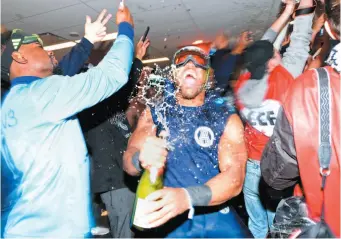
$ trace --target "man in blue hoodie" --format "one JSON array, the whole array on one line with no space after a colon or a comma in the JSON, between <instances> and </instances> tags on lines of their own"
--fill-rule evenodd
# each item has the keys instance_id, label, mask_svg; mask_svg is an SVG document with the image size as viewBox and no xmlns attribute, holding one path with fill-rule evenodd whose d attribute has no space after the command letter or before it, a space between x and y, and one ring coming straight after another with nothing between
<instances>
[{"instance_id":1,"label":"man in blue hoodie","mask_svg":"<svg viewBox=\"0 0 341 239\"><path fill-rule=\"evenodd\" d=\"M15 188L10 196L15 203L9 214L3 237L84 237L89 233L90 225L89 159L84 140L76 114L84 109L96 104L113 94L126 83L131 66L133 54L133 20L127 7L121 7L116 16L116 22L118 26L118 37L113 46L101 63L87 72L72 77L66 76L53 75L54 68L58 64L53 55L43 49L41 41L37 35L26 34L19 30L14 30L2 54L2 71L8 72L11 82L11 88L2 103L2 146L3 160L8 173L13 175L13 184ZM105 18L105 11L97 18L96 23L102 25L102 32L106 32L104 26L110 20L110 14Z\"/></svg>"}]
</instances>

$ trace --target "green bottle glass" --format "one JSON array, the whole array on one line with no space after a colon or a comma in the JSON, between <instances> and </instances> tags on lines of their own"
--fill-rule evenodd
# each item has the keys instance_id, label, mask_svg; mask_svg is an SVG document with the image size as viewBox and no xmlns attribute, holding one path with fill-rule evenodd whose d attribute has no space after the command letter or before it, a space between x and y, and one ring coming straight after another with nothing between
<instances>
[{"instance_id":1,"label":"green bottle glass","mask_svg":"<svg viewBox=\"0 0 341 239\"><path fill-rule=\"evenodd\" d=\"M146 169L143 173L140 180L137 188L135 201L132 216L132 220L131 220L133 227L141 231L145 230L150 228L147 221L146 222L145 210L148 209L148 201L146 201L146 197L152 193L163 188L163 168L151 167L150 169Z\"/></svg>"}]
</instances>

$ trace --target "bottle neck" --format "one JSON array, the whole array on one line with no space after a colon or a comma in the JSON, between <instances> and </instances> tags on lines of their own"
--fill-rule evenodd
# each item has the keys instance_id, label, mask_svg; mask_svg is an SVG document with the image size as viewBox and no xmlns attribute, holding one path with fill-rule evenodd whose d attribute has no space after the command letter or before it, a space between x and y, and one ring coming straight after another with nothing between
<instances>
[{"instance_id":1,"label":"bottle neck","mask_svg":"<svg viewBox=\"0 0 341 239\"><path fill-rule=\"evenodd\" d=\"M164 169L163 167L159 168L154 166L152 166L148 169L149 173L149 178L152 183L155 183L158 177L162 177L163 173L164 173Z\"/></svg>"}]
</instances>

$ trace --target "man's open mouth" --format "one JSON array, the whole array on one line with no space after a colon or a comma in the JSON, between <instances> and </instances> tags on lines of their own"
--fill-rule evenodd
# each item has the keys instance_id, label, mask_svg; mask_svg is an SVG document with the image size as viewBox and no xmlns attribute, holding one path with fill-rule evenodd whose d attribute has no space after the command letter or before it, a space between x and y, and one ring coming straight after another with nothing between
<instances>
[{"instance_id":1,"label":"man's open mouth","mask_svg":"<svg viewBox=\"0 0 341 239\"><path fill-rule=\"evenodd\" d=\"M190 79L195 80L196 80L196 75L195 74L191 72L187 72L185 75L185 80L192 80Z\"/></svg>"}]
</instances>

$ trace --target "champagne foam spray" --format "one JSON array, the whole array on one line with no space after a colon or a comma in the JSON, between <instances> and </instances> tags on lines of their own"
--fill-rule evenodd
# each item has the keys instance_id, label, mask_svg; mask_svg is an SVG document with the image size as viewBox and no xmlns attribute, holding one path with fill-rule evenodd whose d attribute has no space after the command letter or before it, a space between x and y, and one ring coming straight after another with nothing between
<instances>
[{"instance_id":1,"label":"champagne foam spray","mask_svg":"<svg viewBox=\"0 0 341 239\"><path fill-rule=\"evenodd\" d=\"M157 168L153 166L153 167L150 168L150 179L151 183L155 184L155 183L157 179L158 174L158 170Z\"/></svg>"},{"instance_id":2,"label":"champagne foam spray","mask_svg":"<svg viewBox=\"0 0 341 239\"><path fill-rule=\"evenodd\" d=\"M141 96L146 105L155 108L155 112L158 120L161 124L163 129L167 132L169 132L168 124L166 117L166 111L173 106L167 103L164 99L165 95L169 96L174 97L178 90L173 91L169 91L165 86L165 80L174 81L173 76L174 67L170 67L168 66L163 69L156 64L155 65L155 69L154 73L149 75L145 74L144 79L140 79L143 83L139 86L137 86L141 93L140 98ZM153 97L148 97L148 91L152 88L155 92ZM167 150L173 150L172 144L167 143Z\"/></svg>"}]
</instances>

